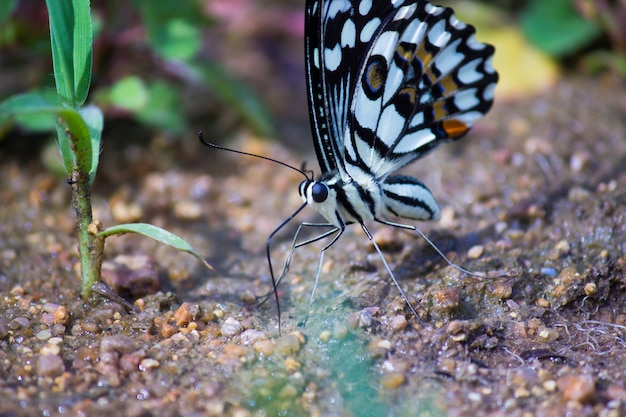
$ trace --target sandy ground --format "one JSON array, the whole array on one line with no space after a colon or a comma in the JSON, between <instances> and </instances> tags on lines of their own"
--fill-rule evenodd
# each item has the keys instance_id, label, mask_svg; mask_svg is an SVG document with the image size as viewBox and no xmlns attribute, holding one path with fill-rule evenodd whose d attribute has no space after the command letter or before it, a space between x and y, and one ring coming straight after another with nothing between
<instances>
[{"instance_id":1,"label":"sandy ground","mask_svg":"<svg viewBox=\"0 0 626 417\"><path fill-rule=\"evenodd\" d=\"M108 131L94 195L95 216L107 225L140 220L162 226L186 238L219 272L206 271L194 258L136 236L114 237L107 241L106 276L135 307L131 312L120 303L97 296L87 304L78 299L77 255L69 187L34 159L6 147L0 150L0 347L0 415L64 415L399 416L626 416L626 87L623 81L607 78L565 80L541 97L501 103L465 139L441 149L405 169L428 185L444 209L441 223L418 225L456 264L492 277L479 280L450 268L417 235L376 225L369 225L423 323L413 317L362 231L354 226L327 252L309 321L303 328L322 243L297 249L289 272L279 287L282 327L279 334L274 299L258 307L258 299L271 289L265 254L266 237L299 206L298 174L275 164L201 147L193 135L173 141L154 136L145 147L115 142L116 127ZM298 166L305 159L316 169L313 153L304 154L241 134L227 145L270 156ZM272 257L276 270L281 270L297 222L274 238ZM298 219L315 220L315 214L307 211Z\"/></svg>"}]
</instances>

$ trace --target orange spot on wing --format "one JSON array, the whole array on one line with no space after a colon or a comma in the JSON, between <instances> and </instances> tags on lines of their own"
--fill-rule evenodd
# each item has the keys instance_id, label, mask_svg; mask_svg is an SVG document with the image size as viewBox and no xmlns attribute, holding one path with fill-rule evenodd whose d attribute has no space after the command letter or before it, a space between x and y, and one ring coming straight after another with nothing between
<instances>
[{"instance_id":1,"label":"orange spot on wing","mask_svg":"<svg viewBox=\"0 0 626 417\"><path fill-rule=\"evenodd\" d=\"M442 126L444 130L449 137L457 137L462 135L466 133L469 129L467 125L461 121L457 119L447 119L442 122Z\"/></svg>"}]
</instances>

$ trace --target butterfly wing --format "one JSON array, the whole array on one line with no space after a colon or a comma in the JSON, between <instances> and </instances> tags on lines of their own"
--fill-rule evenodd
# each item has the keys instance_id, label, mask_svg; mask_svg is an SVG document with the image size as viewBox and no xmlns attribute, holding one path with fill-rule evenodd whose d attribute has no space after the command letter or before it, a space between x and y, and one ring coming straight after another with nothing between
<instances>
[{"instance_id":1,"label":"butterfly wing","mask_svg":"<svg viewBox=\"0 0 626 417\"><path fill-rule=\"evenodd\" d=\"M333 0L307 0L306 5L305 38L305 56L310 116L317 158L323 174L337 170L341 175L345 174L344 154L345 152L343 140L349 117L350 102L363 64L363 58L380 26L383 22L379 16L389 16L395 8L391 0L367 0L363 1Z\"/></svg>"},{"instance_id":2,"label":"butterfly wing","mask_svg":"<svg viewBox=\"0 0 626 417\"><path fill-rule=\"evenodd\" d=\"M473 27L456 19L451 9L433 6L425 2L408 1L395 8L390 8L375 30L370 42L363 50L351 100L344 135L344 152L345 164L350 175L368 174L380 179L430 151L444 142L462 137L477 119L483 116L492 105L495 86L498 76L491 64L494 47L476 41Z\"/></svg>"}]
</instances>

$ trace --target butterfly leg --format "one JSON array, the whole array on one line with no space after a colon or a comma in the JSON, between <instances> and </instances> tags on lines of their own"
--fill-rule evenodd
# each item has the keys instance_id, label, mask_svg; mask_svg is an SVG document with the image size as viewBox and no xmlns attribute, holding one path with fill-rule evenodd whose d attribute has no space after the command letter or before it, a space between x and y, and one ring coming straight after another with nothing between
<instances>
[{"instance_id":1,"label":"butterfly leg","mask_svg":"<svg viewBox=\"0 0 626 417\"><path fill-rule=\"evenodd\" d=\"M361 224L361 226L369 240L370 240L381 259L384 265L394 284L409 307L411 311L418 321L422 326L426 326L422 319L421 319L411 303L409 299L400 285L391 269L386 260L380 248L373 238L371 234L364 224Z\"/></svg>"},{"instance_id":2,"label":"butterfly leg","mask_svg":"<svg viewBox=\"0 0 626 417\"><path fill-rule=\"evenodd\" d=\"M402 224L379 219L374 219L379 223L398 228L402 229L409 230L416 232L435 250L448 265L457 270L470 276L477 278L488 278L484 273L474 272L468 270L452 262L424 233L415 226L407 225Z\"/></svg>"},{"instance_id":3,"label":"butterfly leg","mask_svg":"<svg viewBox=\"0 0 626 417\"><path fill-rule=\"evenodd\" d=\"M339 238L345 230L345 225L341 223L341 227L335 227L331 230L321 235L325 237L333 233L336 233L331 242L322 249L318 263L314 284L310 297L309 304L305 318L303 322L298 327L305 327L312 308L315 293L318 286L323 264L324 257L326 250L330 248ZM319 240L319 238L315 240Z\"/></svg>"},{"instance_id":4,"label":"butterfly leg","mask_svg":"<svg viewBox=\"0 0 626 417\"><path fill-rule=\"evenodd\" d=\"M261 297L262 299L259 305L265 303L274 292L277 287L282 280L288 273L293 255L296 249L323 239L335 233L337 229L334 225L327 223L312 223L304 222L299 225L294 236L288 255L281 273L278 278L274 280L273 289L265 295ZM310 239L297 243L298 238L304 227L332 227L332 229Z\"/></svg>"}]
</instances>

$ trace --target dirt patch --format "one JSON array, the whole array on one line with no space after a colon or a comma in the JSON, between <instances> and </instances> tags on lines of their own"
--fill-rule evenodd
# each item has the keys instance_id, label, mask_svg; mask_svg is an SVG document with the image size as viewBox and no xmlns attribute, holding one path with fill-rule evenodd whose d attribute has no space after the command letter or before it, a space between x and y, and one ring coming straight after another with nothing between
<instances>
[{"instance_id":1,"label":"dirt patch","mask_svg":"<svg viewBox=\"0 0 626 417\"><path fill-rule=\"evenodd\" d=\"M107 261L123 255L149 258L144 274L161 292L142 296L128 290L135 311L102 297L85 304L78 298L77 255L67 183L46 172L37 161L22 158L6 150L1 151L0 290L0 383L0 415L247 415L402 416L429 415L608 415L626 415L626 217L626 120L624 81L608 78L564 81L544 96L514 103L499 103L469 136L408 167L406 172L426 182L445 211L440 224L424 224L422 230L455 262L468 269L506 278L477 279L451 269L416 234L371 225L402 285L426 327L419 323L410 313L360 229L353 226L327 254L307 326L297 327L305 318L322 242L299 249L279 290L283 329L279 336L274 300L258 306L258 299L271 289L264 250L268 234L299 206L298 174L274 164L201 148L193 136L170 143L156 137L147 148L105 149L95 195L96 217L109 226L128 214L182 235L217 268L217 273L208 272L189 256L136 237L111 238L107 243ZM266 155L298 165L303 158L278 145L242 138L229 146ZM274 239L273 263L279 270L291 244L295 223ZM315 220L309 211L299 220Z\"/></svg>"}]
</instances>

